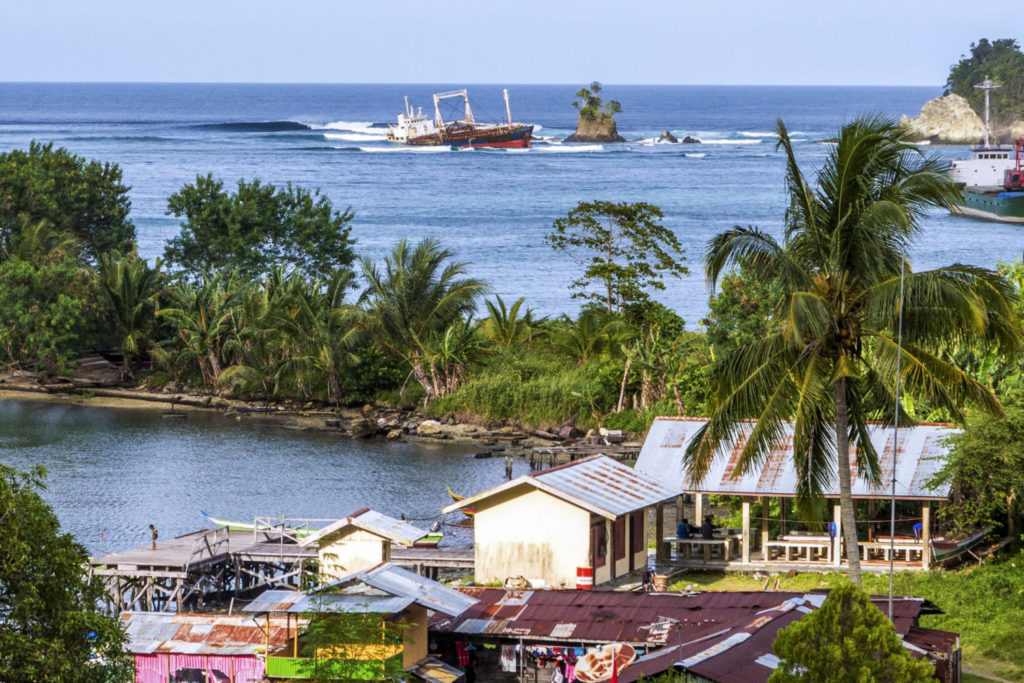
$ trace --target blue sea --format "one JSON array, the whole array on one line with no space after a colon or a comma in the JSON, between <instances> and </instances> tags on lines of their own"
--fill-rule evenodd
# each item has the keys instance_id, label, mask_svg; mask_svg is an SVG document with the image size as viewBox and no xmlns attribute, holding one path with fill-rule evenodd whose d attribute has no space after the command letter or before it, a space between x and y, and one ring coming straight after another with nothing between
<instances>
[{"instance_id":1,"label":"blue sea","mask_svg":"<svg viewBox=\"0 0 1024 683\"><path fill-rule=\"evenodd\" d=\"M831 137L842 123L861 113L916 114L927 100L941 94L939 87L790 87L606 86L603 97L621 102L623 110L616 120L628 144L564 144L575 123L574 85L510 86L513 119L536 124L533 149L452 151L447 148L407 148L384 141L385 127L403 108L403 96L429 111L432 93L464 87L459 84L412 85L60 84L0 84L0 150L26 147L31 140L52 141L80 155L119 164L131 189L132 211L142 255L155 259L180 226L166 211L167 197L200 174L211 172L231 185L240 177L321 189L340 209L350 205L356 214L353 230L359 252L378 260L401 238L438 237L506 299L522 296L542 315L575 311L568 287L580 270L573 256L555 253L542 241L554 221L582 200L644 201L658 205L685 247L691 275L656 295L695 327L705 313L708 294L700 261L709 237L735 224L753 224L779 234L784 214L783 159L775 149L774 122L781 117L789 127L806 172L819 166L830 147L814 142ZM986 265L1021 257L1024 229L937 213L927 218L923 237L911 250L916 270L957 262ZM468 87L476 119L495 122L505 117L500 84ZM702 145L655 145L652 139L667 129L680 138L687 134L704 140ZM966 148L921 148L926 153L949 159L966 154Z\"/></svg>"}]
</instances>

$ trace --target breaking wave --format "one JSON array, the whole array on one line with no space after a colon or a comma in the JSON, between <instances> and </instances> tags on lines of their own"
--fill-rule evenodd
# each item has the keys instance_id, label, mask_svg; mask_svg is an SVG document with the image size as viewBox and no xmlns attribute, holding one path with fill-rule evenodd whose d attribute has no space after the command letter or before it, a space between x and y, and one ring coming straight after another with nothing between
<instances>
[{"instance_id":1,"label":"breaking wave","mask_svg":"<svg viewBox=\"0 0 1024 683\"><path fill-rule=\"evenodd\" d=\"M386 139L386 135L362 133L323 133L323 137L328 140L353 141L353 142L368 141L381 141Z\"/></svg>"},{"instance_id":2,"label":"breaking wave","mask_svg":"<svg viewBox=\"0 0 1024 683\"><path fill-rule=\"evenodd\" d=\"M371 147L361 146L357 148L362 152L379 153L383 152L392 153L428 153L449 152L453 150L450 146L389 146Z\"/></svg>"},{"instance_id":3,"label":"breaking wave","mask_svg":"<svg viewBox=\"0 0 1024 683\"><path fill-rule=\"evenodd\" d=\"M378 123L366 121L336 121L323 124L318 124L312 123L307 125L314 130L335 130L356 133L373 134L380 135L381 129L386 129L387 123Z\"/></svg>"},{"instance_id":4,"label":"breaking wave","mask_svg":"<svg viewBox=\"0 0 1024 683\"><path fill-rule=\"evenodd\" d=\"M758 138L756 139L702 139L702 144L736 145L758 144L762 142L762 139Z\"/></svg>"},{"instance_id":5,"label":"breaking wave","mask_svg":"<svg viewBox=\"0 0 1024 683\"><path fill-rule=\"evenodd\" d=\"M604 150L604 146L600 144L584 144L580 145L569 145L547 146L537 146L533 148L536 151L546 153L569 153L596 152Z\"/></svg>"},{"instance_id":6,"label":"breaking wave","mask_svg":"<svg viewBox=\"0 0 1024 683\"><path fill-rule=\"evenodd\" d=\"M708 155L705 153L683 153L682 157L691 158L703 158Z\"/></svg>"}]
</instances>

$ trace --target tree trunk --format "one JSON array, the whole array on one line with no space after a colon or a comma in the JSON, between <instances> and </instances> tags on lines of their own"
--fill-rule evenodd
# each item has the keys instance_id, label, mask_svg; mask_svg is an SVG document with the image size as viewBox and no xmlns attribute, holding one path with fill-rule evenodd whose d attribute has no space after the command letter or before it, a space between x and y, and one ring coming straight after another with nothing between
<instances>
[{"instance_id":1,"label":"tree trunk","mask_svg":"<svg viewBox=\"0 0 1024 683\"><path fill-rule=\"evenodd\" d=\"M861 588L860 551L858 541L854 503L852 496L852 490L848 432L848 410L846 396L846 378L840 378L834 385L836 412L836 437L840 498L842 533L846 540L846 547L850 581Z\"/></svg>"},{"instance_id":2,"label":"tree trunk","mask_svg":"<svg viewBox=\"0 0 1024 683\"><path fill-rule=\"evenodd\" d=\"M424 404L428 403L433 393L433 388L430 377L427 374L421 362L412 364L412 372L414 377L424 390L425 395L424 400Z\"/></svg>"},{"instance_id":3,"label":"tree trunk","mask_svg":"<svg viewBox=\"0 0 1024 683\"><path fill-rule=\"evenodd\" d=\"M685 412L685 407L679 391L677 386L674 383L672 387L677 410L678 416L684 416Z\"/></svg>"},{"instance_id":4,"label":"tree trunk","mask_svg":"<svg viewBox=\"0 0 1024 683\"><path fill-rule=\"evenodd\" d=\"M620 392L616 409L616 413L622 412L625 398L625 393L628 377L632 362L632 358L627 358L620 388Z\"/></svg>"}]
</instances>

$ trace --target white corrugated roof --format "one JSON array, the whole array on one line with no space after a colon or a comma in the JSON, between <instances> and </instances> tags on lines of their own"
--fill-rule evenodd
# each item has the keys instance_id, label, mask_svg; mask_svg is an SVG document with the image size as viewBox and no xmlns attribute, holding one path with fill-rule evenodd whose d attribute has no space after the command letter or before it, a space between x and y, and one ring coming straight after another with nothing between
<instances>
[{"instance_id":1,"label":"white corrugated roof","mask_svg":"<svg viewBox=\"0 0 1024 683\"><path fill-rule=\"evenodd\" d=\"M763 467L739 477L733 476L736 463L753 423L746 423L736 444L722 444L703 482L692 482L687 475L683 455L698 429L707 423L705 419L658 417L652 424L635 467L638 472L657 478L678 493L682 492L761 496L794 496L796 491L797 477L792 446L792 423L785 425L785 436L769 455ZM946 450L944 440L959 430L946 425L925 425L899 429L899 446L895 449L893 428L879 425L871 430L871 441L878 455L883 485L877 489L856 476L856 447L851 449L851 466L853 478L853 496L863 498L888 498L895 456L897 498L944 500L948 495L950 488L926 489L924 483L943 466ZM827 497L838 497L838 481L834 476L832 487L825 493Z\"/></svg>"},{"instance_id":2,"label":"white corrugated roof","mask_svg":"<svg viewBox=\"0 0 1024 683\"><path fill-rule=\"evenodd\" d=\"M449 512L472 506L478 502L515 487L526 485L534 487L602 516L612 519L637 510L645 508L675 496L677 492L656 476L650 476L620 463L605 455L596 455L523 476L445 507L442 512Z\"/></svg>"},{"instance_id":3,"label":"white corrugated roof","mask_svg":"<svg viewBox=\"0 0 1024 683\"><path fill-rule=\"evenodd\" d=\"M318 611L354 612L392 614L399 612L414 602L428 609L456 617L476 603L476 599L459 591L390 563L385 562L370 569L353 573L328 584L334 591L318 594L308 594L300 591L270 590L264 592L243 609L247 612L288 612L297 613ZM372 592L366 592L367 586Z\"/></svg>"},{"instance_id":4,"label":"white corrugated roof","mask_svg":"<svg viewBox=\"0 0 1024 683\"><path fill-rule=\"evenodd\" d=\"M317 544L320 540L348 527L355 527L375 534L387 539L410 546L417 540L425 536L427 532L404 521L396 519L375 511L364 508L319 530L315 533L299 541L299 545L306 546Z\"/></svg>"}]
</instances>

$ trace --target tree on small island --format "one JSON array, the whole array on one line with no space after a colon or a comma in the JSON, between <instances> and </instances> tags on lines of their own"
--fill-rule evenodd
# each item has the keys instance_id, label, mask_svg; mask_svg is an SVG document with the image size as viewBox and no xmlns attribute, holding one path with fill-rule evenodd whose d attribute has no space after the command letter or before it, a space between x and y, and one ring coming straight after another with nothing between
<instances>
[{"instance_id":1,"label":"tree on small island","mask_svg":"<svg viewBox=\"0 0 1024 683\"><path fill-rule=\"evenodd\" d=\"M984 112L984 91L973 86L989 78L1001 85L1000 89L991 92L992 119L997 123L1006 123L1011 120L1024 118L1024 56L1017 41L1011 38L990 41L983 37L976 43L971 43L970 56L962 56L959 62L951 68L946 84L946 94L956 94L966 98L976 112Z\"/></svg>"},{"instance_id":2,"label":"tree on small island","mask_svg":"<svg viewBox=\"0 0 1024 683\"><path fill-rule=\"evenodd\" d=\"M602 90L601 82L595 81L590 84L589 88L583 88L577 92L573 105L578 111L578 118L576 131L565 140L569 142L625 142L623 138L618 135L614 115L622 111L622 106L617 100L610 100L605 104L599 94Z\"/></svg>"}]
</instances>

